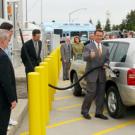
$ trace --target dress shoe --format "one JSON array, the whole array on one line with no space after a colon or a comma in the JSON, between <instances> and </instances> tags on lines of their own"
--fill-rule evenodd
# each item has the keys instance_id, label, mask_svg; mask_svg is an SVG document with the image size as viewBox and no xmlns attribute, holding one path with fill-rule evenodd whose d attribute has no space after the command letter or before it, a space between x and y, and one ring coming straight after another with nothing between
<instances>
[{"instance_id":1,"label":"dress shoe","mask_svg":"<svg viewBox=\"0 0 135 135\"><path fill-rule=\"evenodd\" d=\"M95 117L98 118L105 120L108 120L108 117L107 117L102 114L95 114Z\"/></svg>"},{"instance_id":2,"label":"dress shoe","mask_svg":"<svg viewBox=\"0 0 135 135\"><path fill-rule=\"evenodd\" d=\"M89 114L85 113L82 113L81 111L81 113L85 119L91 119L91 116Z\"/></svg>"}]
</instances>

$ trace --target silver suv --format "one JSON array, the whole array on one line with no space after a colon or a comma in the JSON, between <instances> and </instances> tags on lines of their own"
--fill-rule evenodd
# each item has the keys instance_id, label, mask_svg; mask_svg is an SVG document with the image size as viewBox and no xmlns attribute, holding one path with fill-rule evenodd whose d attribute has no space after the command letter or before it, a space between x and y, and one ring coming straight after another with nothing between
<instances>
[{"instance_id":1,"label":"silver suv","mask_svg":"<svg viewBox=\"0 0 135 135\"><path fill-rule=\"evenodd\" d=\"M124 39L120 39L104 40L102 43L109 49L110 53L110 67L116 72L116 76L111 72L108 70L106 70L107 81L106 82L106 98L107 108L109 113L111 117L118 118L124 116L124 114L126 106L135 106L135 38L128 38ZM84 74L85 70L86 62L83 61L83 58L78 58L78 59L72 62L70 70L70 79L71 83L75 82ZM74 86L73 90L73 94L76 96L80 96L82 92L82 89L86 91L86 84L85 80L82 80L82 81L75 86Z\"/></svg>"}]
</instances>

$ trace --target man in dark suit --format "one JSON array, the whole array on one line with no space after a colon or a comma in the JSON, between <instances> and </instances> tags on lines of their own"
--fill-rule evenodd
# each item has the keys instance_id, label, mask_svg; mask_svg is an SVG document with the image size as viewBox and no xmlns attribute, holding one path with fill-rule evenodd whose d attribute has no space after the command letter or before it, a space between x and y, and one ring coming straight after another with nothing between
<instances>
[{"instance_id":1,"label":"man in dark suit","mask_svg":"<svg viewBox=\"0 0 135 135\"><path fill-rule=\"evenodd\" d=\"M26 42L22 48L21 51L21 55L22 61L25 67L26 74L30 72L34 71L34 67L39 65L39 64L41 61L41 55L40 57L41 53L42 43L40 39L41 34L40 30L36 29L35 28L32 32L32 39ZM30 59L30 61L28 60L26 56L27 55L28 53L28 55ZM27 50L27 54L26 53Z\"/></svg>"},{"instance_id":2,"label":"man in dark suit","mask_svg":"<svg viewBox=\"0 0 135 135\"><path fill-rule=\"evenodd\" d=\"M94 33L90 33L89 36L89 40L84 43L84 47L85 46L89 44L94 41Z\"/></svg>"},{"instance_id":3,"label":"man in dark suit","mask_svg":"<svg viewBox=\"0 0 135 135\"><path fill-rule=\"evenodd\" d=\"M101 41L103 37L103 33L104 34L102 30L96 30L94 34L94 38L95 38L94 42L91 43L86 46L85 47L83 55L85 61L87 62L86 67L86 72L93 68L101 66L101 68L97 69L89 74L86 78L87 83L86 90L87 88L87 93L85 97L84 101L82 105L82 109L81 113L85 119L91 119L90 114L89 116L89 111L91 104L94 99L96 99L96 112L95 117L98 118L104 119L108 119L107 117L103 115L104 98L105 94L105 84L106 80L105 69L107 64L108 66L109 62L109 53L108 49L101 44Z\"/></svg>"},{"instance_id":4,"label":"man in dark suit","mask_svg":"<svg viewBox=\"0 0 135 135\"><path fill-rule=\"evenodd\" d=\"M5 52L4 49L8 47L8 44L10 40L10 37L8 31L0 29L0 135L6 135L7 133L7 129L11 112L11 110L15 108L17 100L16 88L15 77L13 67L11 62L9 58Z\"/></svg>"},{"instance_id":5,"label":"man in dark suit","mask_svg":"<svg viewBox=\"0 0 135 135\"><path fill-rule=\"evenodd\" d=\"M66 43L64 42L65 43L61 43L61 49L60 47L61 53L61 57L63 69L63 80L69 80L69 76L68 73L70 68L72 55L72 48L70 43L70 39L68 36L66 39Z\"/></svg>"},{"instance_id":6,"label":"man in dark suit","mask_svg":"<svg viewBox=\"0 0 135 135\"><path fill-rule=\"evenodd\" d=\"M0 29L3 29L8 31L8 34L9 34L9 39L11 41L12 40L12 35L13 35L13 25L7 22L4 22L0 25ZM17 125L17 121L16 121L10 118L9 125L12 125L14 126ZM8 46L8 48L7 49L5 49L5 52L6 52L10 59L10 55L11 55L11 53L9 53L9 50L10 49L9 46L11 46L11 44ZM11 43L12 43L12 42Z\"/></svg>"}]
</instances>

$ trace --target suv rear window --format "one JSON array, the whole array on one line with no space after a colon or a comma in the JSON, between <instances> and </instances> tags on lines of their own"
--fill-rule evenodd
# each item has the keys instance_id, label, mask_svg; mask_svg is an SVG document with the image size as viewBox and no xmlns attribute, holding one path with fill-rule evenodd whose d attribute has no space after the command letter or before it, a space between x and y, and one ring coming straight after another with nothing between
<instances>
[{"instance_id":1,"label":"suv rear window","mask_svg":"<svg viewBox=\"0 0 135 135\"><path fill-rule=\"evenodd\" d=\"M106 46L109 50L110 53L112 49L114 43L112 42L102 42L104 46Z\"/></svg>"},{"instance_id":2,"label":"suv rear window","mask_svg":"<svg viewBox=\"0 0 135 135\"><path fill-rule=\"evenodd\" d=\"M115 52L114 56L112 60L114 62L125 62L126 59L129 46L129 44L127 43L119 42L119 43Z\"/></svg>"},{"instance_id":3,"label":"suv rear window","mask_svg":"<svg viewBox=\"0 0 135 135\"><path fill-rule=\"evenodd\" d=\"M111 62L113 57L118 44L118 42L114 42L110 41L112 42L103 42L103 45L107 47L109 50L110 57L109 55L109 58Z\"/></svg>"}]
</instances>

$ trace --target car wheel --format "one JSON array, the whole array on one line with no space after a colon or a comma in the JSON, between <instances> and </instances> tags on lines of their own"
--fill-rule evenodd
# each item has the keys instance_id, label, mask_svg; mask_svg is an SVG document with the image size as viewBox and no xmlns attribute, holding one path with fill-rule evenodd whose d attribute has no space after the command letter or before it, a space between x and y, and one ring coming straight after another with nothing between
<instances>
[{"instance_id":1,"label":"car wheel","mask_svg":"<svg viewBox=\"0 0 135 135\"><path fill-rule=\"evenodd\" d=\"M73 88L73 95L76 96L81 96L82 94L82 89L79 83L77 83ZM73 84L78 81L78 78L76 73L74 73L73 76Z\"/></svg>"},{"instance_id":2,"label":"car wheel","mask_svg":"<svg viewBox=\"0 0 135 135\"><path fill-rule=\"evenodd\" d=\"M107 102L107 109L111 117L116 118L120 118L124 116L125 111L125 107L122 102L117 88L115 86L111 86L107 91L107 96L106 94Z\"/></svg>"}]
</instances>

